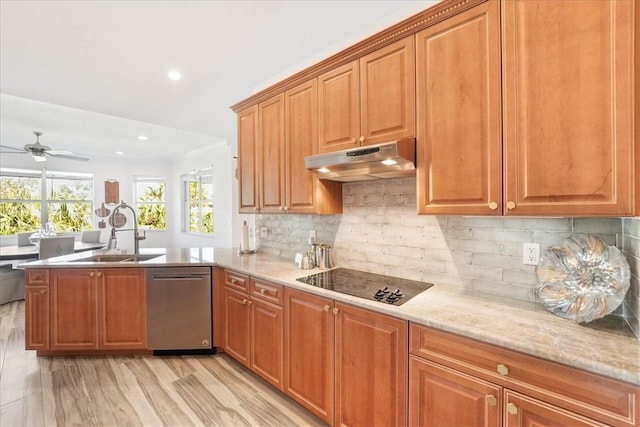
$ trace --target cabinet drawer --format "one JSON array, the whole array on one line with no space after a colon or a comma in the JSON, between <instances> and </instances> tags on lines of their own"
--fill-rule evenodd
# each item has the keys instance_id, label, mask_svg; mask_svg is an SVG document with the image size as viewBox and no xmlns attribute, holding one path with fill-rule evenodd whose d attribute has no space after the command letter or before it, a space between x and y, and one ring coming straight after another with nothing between
<instances>
[{"instance_id":1,"label":"cabinet drawer","mask_svg":"<svg viewBox=\"0 0 640 427\"><path fill-rule=\"evenodd\" d=\"M248 294L250 292L249 288L250 282L249 276L231 271L225 269L225 284L226 286Z\"/></svg>"},{"instance_id":2,"label":"cabinet drawer","mask_svg":"<svg viewBox=\"0 0 640 427\"><path fill-rule=\"evenodd\" d=\"M583 415L618 426L636 426L637 410L640 406L640 388L553 362L438 330L418 325L412 323L410 331L410 353L493 382Z\"/></svg>"},{"instance_id":3,"label":"cabinet drawer","mask_svg":"<svg viewBox=\"0 0 640 427\"><path fill-rule=\"evenodd\" d=\"M253 279L251 287L251 295L273 303L282 306L283 304L283 286L273 283L257 279Z\"/></svg>"},{"instance_id":4,"label":"cabinet drawer","mask_svg":"<svg viewBox=\"0 0 640 427\"><path fill-rule=\"evenodd\" d=\"M49 270L43 269L34 269L26 271L26 285L40 285L49 283Z\"/></svg>"}]
</instances>

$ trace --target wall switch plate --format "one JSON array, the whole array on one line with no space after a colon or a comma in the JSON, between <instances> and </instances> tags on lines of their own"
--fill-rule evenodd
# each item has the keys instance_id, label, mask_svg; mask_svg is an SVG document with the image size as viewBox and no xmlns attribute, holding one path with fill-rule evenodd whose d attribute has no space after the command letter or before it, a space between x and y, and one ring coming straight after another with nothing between
<instances>
[{"instance_id":1,"label":"wall switch plate","mask_svg":"<svg viewBox=\"0 0 640 427\"><path fill-rule=\"evenodd\" d=\"M310 230L309 233L309 237L313 239L316 239L316 231L314 230Z\"/></svg>"},{"instance_id":2,"label":"wall switch plate","mask_svg":"<svg viewBox=\"0 0 640 427\"><path fill-rule=\"evenodd\" d=\"M539 265L540 259L540 245L536 243L523 243L523 263L526 265Z\"/></svg>"},{"instance_id":3,"label":"wall switch plate","mask_svg":"<svg viewBox=\"0 0 640 427\"><path fill-rule=\"evenodd\" d=\"M266 227L261 227L260 230L260 237L261 239L265 239L268 238L268 228Z\"/></svg>"}]
</instances>

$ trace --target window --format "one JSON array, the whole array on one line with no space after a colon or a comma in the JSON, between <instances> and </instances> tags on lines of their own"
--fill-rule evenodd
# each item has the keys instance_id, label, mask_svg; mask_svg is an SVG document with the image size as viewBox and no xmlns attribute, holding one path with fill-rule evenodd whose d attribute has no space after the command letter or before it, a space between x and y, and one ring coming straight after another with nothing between
<instances>
[{"instance_id":1,"label":"window","mask_svg":"<svg viewBox=\"0 0 640 427\"><path fill-rule=\"evenodd\" d=\"M134 177L134 187L138 227L150 230L166 230L166 191L165 180L162 178L150 178Z\"/></svg>"},{"instance_id":2,"label":"window","mask_svg":"<svg viewBox=\"0 0 640 427\"><path fill-rule=\"evenodd\" d=\"M93 194L93 175L87 174L65 172L25 170L15 169L0 169L0 235L11 235L21 232L33 231L40 228L42 224L52 223L55 232L75 232L92 228Z\"/></svg>"},{"instance_id":3,"label":"window","mask_svg":"<svg viewBox=\"0 0 640 427\"><path fill-rule=\"evenodd\" d=\"M214 231L213 187L213 180L212 169L206 169L196 173L182 177L183 211L183 231L193 233L212 235Z\"/></svg>"}]
</instances>

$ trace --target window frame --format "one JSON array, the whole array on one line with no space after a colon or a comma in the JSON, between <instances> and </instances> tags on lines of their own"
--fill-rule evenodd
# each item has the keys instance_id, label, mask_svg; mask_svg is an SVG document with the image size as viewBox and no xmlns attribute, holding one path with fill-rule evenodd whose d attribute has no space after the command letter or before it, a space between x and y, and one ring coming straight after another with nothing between
<instances>
[{"instance_id":1,"label":"window frame","mask_svg":"<svg viewBox=\"0 0 640 427\"><path fill-rule=\"evenodd\" d=\"M213 167L180 176L181 184L182 206L181 213L182 219L181 224L182 232L190 234L211 237L215 236L215 221L212 219L212 232L203 231L204 205L210 204L213 218L215 218L214 199L214 192L212 187L210 197L204 199L201 197L197 197L198 207L198 223L196 232L191 230L191 204L192 200L189 199L190 193L189 185L193 182L197 183L197 194L200 196L202 192L203 183L206 177L210 179L206 184L213 186Z\"/></svg>"},{"instance_id":2,"label":"window frame","mask_svg":"<svg viewBox=\"0 0 640 427\"><path fill-rule=\"evenodd\" d=\"M85 203L89 204L88 216L86 219L89 225L93 230L93 216L95 192L95 178L93 174L89 173L84 173L60 171L48 171L45 167L40 170L7 168L0 168L0 176L4 176L20 178L34 178L40 181L39 197L32 199L0 199L0 203L16 203L31 204L35 203L40 205L40 225L41 227L50 222L49 211L51 206L65 204L69 205ZM53 185L49 185L49 182L56 179L65 180L90 181L90 199L50 199L51 192L53 189ZM57 230L54 223L54 228L58 231L67 232L63 230ZM71 231L78 232L82 230Z\"/></svg>"},{"instance_id":3,"label":"window frame","mask_svg":"<svg viewBox=\"0 0 640 427\"><path fill-rule=\"evenodd\" d=\"M133 188L134 210L135 210L138 223L137 225L139 229L149 232L166 232L167 230L168 213L167 208L167 182L166 178L159 177L139 176L133 176ZM148 228L144 225L140 226L139 222L141 217L140 212L140 205L159 205L164 207L165 219L164 228ZM161 183L164 187L164 200L160 201L141 201L139 198L140 194L138 194L138 184L143 182L156 183Z\"/></svg>"}]
</instances>

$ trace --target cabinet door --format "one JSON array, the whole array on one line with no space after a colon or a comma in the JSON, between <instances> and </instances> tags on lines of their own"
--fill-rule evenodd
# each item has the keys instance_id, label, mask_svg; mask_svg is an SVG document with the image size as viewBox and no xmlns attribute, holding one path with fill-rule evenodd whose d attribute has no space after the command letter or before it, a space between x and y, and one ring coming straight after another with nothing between
<instances>
[{"instance_id":1,"label":"cabinet door","mask_svg":"<svg viewBox=\"0 0 640 427\"><path fill-rule=\"evenodd\" d=\"M248 295L233 290L225 287L224 294L225 301L224 302L224 321L225 329L224 338L225 342L224 346L225 352L249 368L250 362L250 320L249 299Z\"/></svg>"},{"instance_id":2,"label":"cabinet door","mask_svg":"<svg viewBox=\"0 0 640 427\"><path fill-rule=\"evenodd\" d=\"M292 290L287 288L285 292L285 360L284 391L292 398L329 424L333 424L334 348L334 316L331 311L333 304L332 300Z\"/></svg>"},{"instance_id":3,"label":"cabinet door","mask_svg":"<svg viewBox=\"0 0 640 427\"><path fill-rule=\"evenodd\" d=\"M320 153L331 152L355 147L360 145L359 139L360 131L359 90L358 62L355 61L330 71L318 77L318 108L319 144L318 149Z\"/></svg>"},{"instance_id":4,"label":"cabinet door","mask_svg":"<svg viewBox=\"0 0 640 427\"><path fill-rule=\"evenodd\" d=\"M460 427L473 426L482 427L501 426L501 387L479 379L411 355L410 360L409 411L409 425L413 427L441 426Z\"/></svg>"},{"instance_id":5,"label":"cabinet door","mask_svg":"<svg viewBox=\"0 0 640 427\"><path fill-rule=\"evenodd\" d=\"M49 289L47 285L41 286L25 286L25 349L30 350L45 350L49 349Z\"/></svg>"},{"instance_id":6,"label":"cabinet door","mask_svg":"<svg viewBox=\"0 0 640 427\"><path fill-rule=\"evenodd\" d=\"M575 427L604 426L607 424L602 424L576 414L509 390L505 390L504 423L504 427Z\"/></svg>"},{"instance_id":7,"label":"cabinet door","mask_svg":"<svg viewBox=\"0 0 640 427\"><path fill-rule=\"evenodd\" d=\"M97 292L96 271L92 269L51 269L50 274L50 350L93 350L98 348L97 301Z\"/></svg>"},{"instance_id":8,"label":"cabinet door","mask_svg":"<svg viewBox=\"0 0 640 427\"><path fill-rule=\"evenodd\" d=\"M244 213L256 213L259 207L257 155L258 133L258 106L256 105L238 114L238 162L237 175L239 190L239 212Z\"/></svg>"},{"instance_id":9,"label":"cabinet door","mask_svg":"<svg viewBox=\"0 0 640 427\"><path fill-rule=\"evenodd\" d=\"M276 387L282 390L283 354L283 308L254 298L251 302L251 334L252 340L251 363L251 369Z\"/></svg>"},{"instance_id":10,"label":"cabinet door","mask_svg":"<svg viewBox=\"0 0 640 427\"><path fill-rule=\"evenodd\" d=\"M414 37L408 37L360 58L359 66L360 76L360 98L361 126L360 141L364 145L386 142L390 140L416 136L415 117L415 58Z\"/></svg>"},{"instance_id":11,"label":"cabinet door","mask_svg":"<svg viewBox=\"0 0 640 427\"><path fill-rule=\"evenodd\" d=\"M347 426L377 425L384 426L406 426L408 339L408 322L384 315L342 304L336 303L335 375L336 379L335 389L336 425Z\"/></svg>"},{"instance_id":12,"label":"cabinet door","mask_svg":"<svg viewBox=\"0 0 640 427\"><path fill-rule=\"evenodd\" d=\"M290 90L285 93L286 134L286 208L289 212L300 213L315 213L315 190L317 179L316 175L305 168L304 157L317 153L318 142L317 99L317 87L316 78L310 81Z\"/></svg>"},{"instance_id":13,"label":"cabinet door","mask_svg":"<svg viewBox=\"0 0 640 427\"><path fill-rule=\"evenodd\" d=\"M260 212L265 214L284 211L285 201L285 142L284 111L284 94L280 94L258 105L259 130L258 157L259 165L258 170L260 194Z\"/></svg>"},{"instance_id":14,"label":"cabinet door","mask_svg":"<svg viewBox=\"0 0 640 427\"><path fill-rule=\"evenodd\" d=\"M132 268L99 269L96 273L99 295L98 302L100 348L105 350L132 349L147 349L146 338L147 334L146 325L146 278L144 269Z\"/></svg>"},{"instance_id":15,"label":"cabinet door","mask_svg":"<svg viewBox=\"0 0 640 427\"><path fill-rule=\"evenodd\" d=\"M633 53L634 9L638 3L631 1L579 1L516 0L503 2L503 70L504 86L505 198L507 215L560 215L583 216L632 214L632 181L633 128L634 124L632 95L633 81Z\"/></svg>"},{"instance_id":16,"label":"cabinet door","mask_svg":"<svg viewBox=\"0 0 640 427\"><path fill-rule=\"evenodd\" d=\"M500 215L502 211L501 120L500 41L500 3L491 0L419 32L416 36L417 62L417 111L418 121L417 155L418 211L425 214L446 214Z\"/></svg>"}]
</instances>

